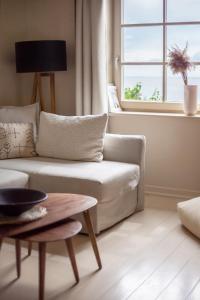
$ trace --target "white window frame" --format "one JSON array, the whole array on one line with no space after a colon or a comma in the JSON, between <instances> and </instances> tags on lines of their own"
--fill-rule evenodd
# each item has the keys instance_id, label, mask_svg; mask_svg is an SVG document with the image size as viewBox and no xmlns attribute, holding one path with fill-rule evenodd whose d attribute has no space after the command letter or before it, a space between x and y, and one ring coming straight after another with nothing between
<instances>
[{"instance_id":1,"label":"white window frame","mask_svg":"<svg viewBox=\"0 0 200 300\"><path fill-rule=\"evenodd\" d=\"M122 16L122 12L123 0L114 0L114 16L113 20L114 36L114 47L113 51L114 59L113 65L114 73L114 80L116 85L118 89L119 98L121 99L120 103L122 108L126 110L143 111L173 112L178 112L182 111L182 103L178 102L166 102L167 72L166 74L167 67L166 38L167 26L180 25L200 25L200 21L182 22L167 22L166 10L167 0L163 0L163 22L159 23L150 23L128 24L121 24ZM144 27L145 26L149 27L152 26L163 26L163 57L161 62L125 62L121 61L122 53L123 49L122 44L122 28ZM123 100L123 87L122 83L123 81L121 67L127 65L159 65L163 67L162 74L162 91L163 89L162 98L162 102L151 102L138 100ZM196 65L200 65L200 62L192 62ZM200 104L198 107L198 112L200 112Z\"/></svg>"}]
</instances>

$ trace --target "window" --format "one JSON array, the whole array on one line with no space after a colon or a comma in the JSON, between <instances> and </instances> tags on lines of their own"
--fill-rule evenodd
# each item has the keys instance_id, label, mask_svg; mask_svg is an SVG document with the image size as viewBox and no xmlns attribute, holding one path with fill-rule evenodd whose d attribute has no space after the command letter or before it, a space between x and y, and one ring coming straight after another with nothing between
<instances>
[{"instance_id":1,"label":"window","mask_svg":"<svg viewBox=\"0 0 200 300\"><path fill-rule=\"evenodd\" d=\"M117 13L119 21L115 21L116 35L120 33L120 40L118 37L118 53L115 49L115 57L119 56L119 68L116 68L118 73L117 81L121 91L121 99L131 102L146 103L154 103L166 105L183 102L184 92L183 84L181 76L172 74L167 65L167 61L168 49L176 45L182 48L188 43L188 53L192 61L197 66L189 75L189 84L200 84L200 13L200 0L117 0L118 4ZM199 92L199 104L200 102L200 90Z\"/></svg>"}]
</instances>

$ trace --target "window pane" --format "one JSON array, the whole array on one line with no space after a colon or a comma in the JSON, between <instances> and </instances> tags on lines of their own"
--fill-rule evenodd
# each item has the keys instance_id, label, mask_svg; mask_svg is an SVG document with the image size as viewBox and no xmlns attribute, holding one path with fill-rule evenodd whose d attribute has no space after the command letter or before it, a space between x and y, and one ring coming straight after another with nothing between
<instances>
[{"instance_id":1,"label":"window pane","mask_svg":"<svg viewBox=\"0 0 200 300\"><path fill-rule=\"evenodd\" d=\"M150 27L124 28L122 31L124 51L124 61L132 61L136 62L141 61L149 61L147 62L156 61L162 61L162 27L158 26L160 27Z\"/></svg>"},{"instance_id":2,"label":"window pane","mask_svg":"<svg viewBox=\"0 0 200 300\"><path fill-rule=\"evenodd\" d=\"M188 53L192 61L200 61L200 33L199 35L200 29L200 25L185 25L183 26L168 26L167 30L168 44L168 48L170 48L176 45L177 45L181 48L184 48L188 40Z\"/></svg>"},{"instance_id":3,"label":"window pane","mask_svg":"<svg viewBox=\"0 0 200 300\"><path fill-rule=\"evenodd\" d=\"M124 91L124 99L127 100L131 99L135 100L150 101L161 101L162 95L162 66L124 66L122 71L123 76L122 80L124 83L123 87Z\"/></svg>"},{"instance_id":4,"label":"window pane","mask_svg":"<svg viewBox=\"0 0 200 300\"><path fill-rule=\"evenodd\" d=\"M167 86L167 96L168 102L183 102L184 96L184 86L182 78L180 74L175 75L174 73L173 75L170 69L168 69ZM188 84L191 84L200 85L200 67L198 66L196 66L195 70L192 71L188 73ZM199 89L198 96L199 102L200 104L200 91Z\"/></svg>"},{"instance_id":5,"label":"window pane","mask_svg":"<svg viewBox=\"0 0 200 300\"><path fill-rule=\"evenodd\" d=\"M162 12L163 2L162 0L125 0L123 1L124 9L123 15L124 19L123 23L127 24L134 23L150 23L150 22L154 23L158 22L162 22L162 18L163 14Z\"/></svg>"},{"instance_id":6,"label":"window pane","mask_svg":"<svg viewBox=\"0 0 200 300\"><path fill-rule=\"evenodd\" d=\"M182 22L191 21L196 21L200 20L200 12L199 14L200 8L200 1L198 0L168 0L167 5L167 15L168 21L172 21L170 22L177 21L184 21Z\"/></svg>"}]
</instances>

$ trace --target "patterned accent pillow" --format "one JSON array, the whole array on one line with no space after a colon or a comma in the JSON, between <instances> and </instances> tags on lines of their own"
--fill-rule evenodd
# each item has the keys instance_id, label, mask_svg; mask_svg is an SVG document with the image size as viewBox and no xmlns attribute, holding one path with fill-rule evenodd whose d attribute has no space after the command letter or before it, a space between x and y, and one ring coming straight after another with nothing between
<instances>
[{"instance_id":1,"label":"patterned accent pillow","mask_svg":"<svg viewBox=\"0 0 200 300\"><path fill-rule=\"evenodd\" d=\"M8 106L0 107L0 122L3 123L32 123L33 125L34 139L36 142L37 134L37 129L39 122L39 103L35 103L35 104L28 105L21 107L23 106Z\"/></svg>"},{"instance_id":2,"label":"patterned accent pillow","mask_svg":"<svg viewBox=\"0 0 200 300\"><path fill-rule=\"evenodd\" d=\"M31 157L36 155L35 150L34 140L33 133L33 124L29 123L0 123L0 159L16 158L25 157Z\"/></svg>"}]
</instances>

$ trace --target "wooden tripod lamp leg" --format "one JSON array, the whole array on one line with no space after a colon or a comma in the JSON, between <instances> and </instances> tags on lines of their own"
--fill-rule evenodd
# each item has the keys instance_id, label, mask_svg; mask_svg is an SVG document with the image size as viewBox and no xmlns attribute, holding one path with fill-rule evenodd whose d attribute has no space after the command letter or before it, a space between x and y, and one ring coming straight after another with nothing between
<instances>
[{"instance_id":1,"label":"wooden tripod lamp leg","mask_svg":"<svg viewBox=\"0 0 200 300\"><path fill-rule=\"evenodd\" d=\"M34 77L33 88L32 96L31 101L32 104L36 102L37 98L37 93L39 93L39 97L41 110L44 110L44 102L42 90L42 79L41 81L42 76L48 76L50 79L50 89L51 107L51 112L54 113L56 112L56 108L55 89L55 74L53 73L35 73Z\"/></svg>"},{"instance_id":2,"label":"wooden tripod lamp leg","mask_svg":"<svg viewBox=\"0 0 200 300\"><path fill-rule=\"evenodd\" d=\"M44 102L42 90L42 86L41 75L42 74L38 73L38 87L40 102L41 109L43 112L44 108Z\"/></svg>"},{"instance_id":3,"label":"wooden tripod lamp leg","mask_svg":"<svg viewBox=\"0 0 200 300\"><path fill-rule=\"evenodd\" d=\"M33 88L31 101L32 105L34 103L36 103L37 99L37 94L39 91L39 97L41 110L44 110L44 102L43 98L42 89L41 74L39 73L35 73L34 77Z\"/></svg>"},{"instance_id":4,"label":"wooden tripod lamp leg","mask_svg":"<svg viewBox=\"0 0 200 300\"><path fill-rule=\"evenodd\" d=\"M38 79L37 73L34 74L33 88L32 93L31 104L35 103L36 102L37 94Z\"/></svg>"},{"instance_id":5,"label":"wooden tripod lamp leg","mask_svg":"<svg viewBox=\"0 0 200 300\"><path fill-rule=\"evenodd\" d=\"M56 107L55 92L55 75L54 73L50 73L50 87L51 103L51 112L54 113L56 112Z\"/></svg>"}]
</instances>

